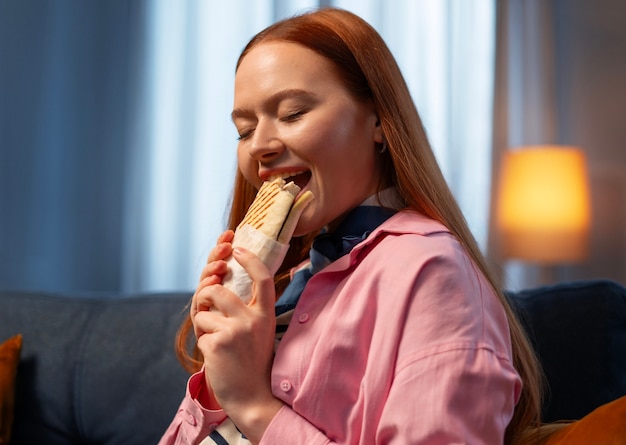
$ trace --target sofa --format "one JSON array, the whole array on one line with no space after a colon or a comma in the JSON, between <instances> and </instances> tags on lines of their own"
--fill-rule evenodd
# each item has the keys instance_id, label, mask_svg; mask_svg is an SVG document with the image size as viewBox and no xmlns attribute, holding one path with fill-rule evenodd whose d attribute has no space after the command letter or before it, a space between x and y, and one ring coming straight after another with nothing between
<instances>
[{"instance_id":1,"label":"sofa","mask_svg":"<svg viewBox=\"0 0 626 445\"><path fill-rule=\"evenodd\" d=\"M15 404L11 443L15 445L58 444L144 445L156 443L174 415L183 396L188 375L179 364L174 353L174 340L177 329L187 312L186 306L191 296L189 292L133 295L95 294L90 293L63 295L40 292L18 292L2 291L0 295L0 343L18 334L22 335L23 344L15 381ZM573 283L564 283L507 294L520 315L544 367L549 391L544 402L542 416L546 421L581 418L599 406L626 395L626 288L614 281L597 280Z\"/></svg>"},{"instance_id":2,"label":"sofa","mask_svg":"<svg viewBox=\"0 0 626 445\"><path fill-rule=\"evenodd\" d=\"M16 334L22 334L22 347L15 388L15 406L11 445L103 444L134 445L156 444L173 417L183 396L188 375L178 363L173 349L177 328L187 314L186 306L192 296L189 292L125 296L87 293L66 295L25 292L0 292L0 342Z\"/></svg>"}]
</instances>

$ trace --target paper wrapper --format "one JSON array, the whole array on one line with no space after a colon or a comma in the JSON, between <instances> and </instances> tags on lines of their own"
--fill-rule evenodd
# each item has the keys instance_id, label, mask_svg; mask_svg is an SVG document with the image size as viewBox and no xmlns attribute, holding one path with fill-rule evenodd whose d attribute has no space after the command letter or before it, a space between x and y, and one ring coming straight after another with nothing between
<instances>
[{"instance_id":1,"label":"paper wrapper","mask_svg":"<svg viewBox=\"0 0 626 445\"><path fill-rule=\"evenodd\" d=\"M290 245L280 243L247 224L237 229L232 244L233 248L240 246L248 250L257 255L268 268L274 275L282 263ZM229 270L224 277L222 284L241 298L246 304L251 300L252 290L252 280L242 266L231 256L227 261Z\"/></svg>"}]
</instances>

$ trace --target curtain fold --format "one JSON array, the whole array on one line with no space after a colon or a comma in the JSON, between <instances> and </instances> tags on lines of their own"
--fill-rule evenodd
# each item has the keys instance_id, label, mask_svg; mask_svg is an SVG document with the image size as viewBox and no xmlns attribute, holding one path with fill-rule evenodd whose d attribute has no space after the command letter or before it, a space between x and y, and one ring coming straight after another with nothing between
<instances>
[{"instance_id":1,"label":"curtain fold","mask_svg":"<svg viewBox=\"0 0 626 445\"><path fill-rule=\"evenodd\" d=\"M5 289L88 290L118 289L120 282L119 266L121 223L121 196L124 191L124 171L128 126L130 64L135 55L137 38L141 31L141 3L113 0L105 2L9 0L0 2L0 287Z\"/></svg>"},{"instance_id":2,"label":"curtain fold","mask_svg":"<svg viewBox=\"0 0 626 445\"><path fill-rule=\"evenodd\" d=\"M558 123L554 46L553 3L540 0L529 0L521 2L516 0L499 0L497 4L496 21L496 56L494 90L493 125L492 176L497 184L502 151L524 145L557 143ZM493 187L490 203L490 224L488 248L488 260L499 271L506 287L519 288L532 281L537 274L537 270L517 262L506 262L500 251L496 224L494 204L497 200L498 187Z\"/></svg>"},{"instance_id":3,"label":"curtain fold","mask_svg":"<svg viewBox=\"0 0 626 445\"><path fill-rule=\"evenodd\" d=\"M489 198L491 183L492 112L495 47L495 4L494 0L442 1L419 0L387 2L368 0L337 0L333 4L359 14L380 32L398 61L422 118L435 154L446 178L468 221L471 229L480 246L486 251L489 223Z\"/></svg>"}]
</instances>

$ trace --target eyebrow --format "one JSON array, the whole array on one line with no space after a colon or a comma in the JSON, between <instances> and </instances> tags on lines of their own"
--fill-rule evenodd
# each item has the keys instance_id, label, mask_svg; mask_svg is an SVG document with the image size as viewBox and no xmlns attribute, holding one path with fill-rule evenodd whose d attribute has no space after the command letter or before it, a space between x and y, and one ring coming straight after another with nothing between
<instances>
[{"instance_id":1,"label":"eyebrow","mask_svg":"<svg viewBox=\"0 0 626 445\"><path fill-rule=\"evenodd\" d=\"M273 94L264 100L264 105L271 104L275 104L285 99L298 96L304 96L313 98L317 95L309 91L295 88L281 90ZM241 108L235 108L231 114L231 119L235 120L236 118L249 116L253 113L249 109Z\"/></svg>"}]
</instances>

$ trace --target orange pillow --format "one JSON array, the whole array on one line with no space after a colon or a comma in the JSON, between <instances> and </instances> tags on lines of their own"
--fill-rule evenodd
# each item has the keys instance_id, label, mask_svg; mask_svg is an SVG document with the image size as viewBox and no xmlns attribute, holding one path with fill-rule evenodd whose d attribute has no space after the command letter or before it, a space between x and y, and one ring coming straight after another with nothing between
<instances>
[{"instance_id":1,"label":"orange pillow","mask_svg":"<svg viewBox=\"0 0 626 445\"><path fill-rule=\"evenodd\" d=\"M601 406L590 413L581 419L571 423L552 434L545 443L545 445L626 445L626 395L614 401Z\"/></svg>"},{"instance_id":2,"label":"orange pillow","mask_svg":"<svg viewBox=\"0 0 626 445\"><path fill-rule=\"evenodd\" d=\"M22 343L22 336L19 334L0 344L0 444L8 444L10 440L11 430L14 414L15 390L15 381Z\"/></svg>"}]
</instances>

